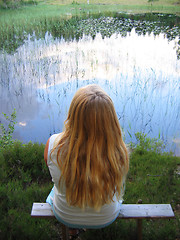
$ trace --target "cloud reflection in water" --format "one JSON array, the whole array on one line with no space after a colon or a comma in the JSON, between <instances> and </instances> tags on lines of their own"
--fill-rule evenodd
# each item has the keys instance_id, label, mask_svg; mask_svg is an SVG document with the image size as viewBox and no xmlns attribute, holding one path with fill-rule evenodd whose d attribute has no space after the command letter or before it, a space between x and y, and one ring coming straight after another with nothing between
<instances>
[{"instance_id":1,"label":"cloud reflection in water","mask_svg":"<svg viewBox=\"0 0 180 240\"><path fill-rule=\"evenodd\" d=\"M148 133L150 137L157 137L161 134L161 138L172 145L172 138L175 143L180 137L180 122L179 118L180 102L180 60L177 60L176 49L177 38L170 42L165 38L163 34L156 36L152 34L143 36L136 34L134 29L125 37L115 34L108 38L103 39L99 33L94 40L90 37L85 36L80 40L67 42L63 39L59 40L54 38L47 34L45 39L31 41L30 39L11 56L5 53L0 55L0 70L1 78L0 89L1 93L0 100L0 112L5 112L9 115L16 107L18 124L15 129L15 137L25 142L32 141L37 141L45 143L49 135L62 130L63 126L72 97L78 88L87 84L96 83L100 85L113 99L120 123L125 132L126 142L135 141L134 133L141 131Z\"/></svg>"}]
</instances>

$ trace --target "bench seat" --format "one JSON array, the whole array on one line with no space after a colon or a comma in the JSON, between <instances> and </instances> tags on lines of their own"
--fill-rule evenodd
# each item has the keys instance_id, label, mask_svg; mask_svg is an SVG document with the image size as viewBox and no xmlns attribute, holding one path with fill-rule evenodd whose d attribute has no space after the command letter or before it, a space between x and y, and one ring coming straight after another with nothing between
<instances>
[{"instance_id":1,"label":"bench seat","mask_svg":"<svg viewBox=\"0 0 180 240\"><path fill-rule=\"evenodd\" d=\"M122 204L122 207L119 215L118 218L131 219L135 219L154 218L174 218L174 213L170 204ZM31 214L31 217L38 217L42 218L55 217L52 210L50 205L47 203L33 203Z\"/></svg>"},{"instance_id":2,"label":"bench seat","mask_svg":"<svg viewBox=\"0 0 180 240\"><path fill-rule=\"evenodd\" d=\"M138 240L142 240L142 219L164 219L175 218L174 213L170 204L122 204L122 205L118 218L123 219L136 219L137 221L137 238ZM31 217L38 218L53 218L55 217L52 210L50 205L47 203L33 203L31 214ZM68 231L68 227L62 224L62 239L65 240L69 239Z\"/></svg>"}]
</instances>

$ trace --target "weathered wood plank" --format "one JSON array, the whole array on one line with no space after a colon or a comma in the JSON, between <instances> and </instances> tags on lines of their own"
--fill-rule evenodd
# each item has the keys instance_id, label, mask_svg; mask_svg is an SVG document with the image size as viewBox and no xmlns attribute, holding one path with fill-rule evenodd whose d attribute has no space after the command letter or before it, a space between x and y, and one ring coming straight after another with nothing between
<instances>
[{"instance_id":1,"label":"weathered wood plank","mask_svg":"<svg viewBox=\"0 0 180 240\"><path fill-rule=\"evenodd\" d=\"M174 218L174 213L170 204L122 204L122 207L119 214L118 218L127 218L125 219L132 218L136 219L151 218Z\"/></svg>"},{"instance_id":2,"label":"weathered wood plank","mask_svg":"<svg viewBox=\"0 0 180 240\"><path fill-rule=\"evenodd\" d=\"M55 217L50 205L47 203L33 203L31 214L31 217L37 217L35 218L39 217L42 218L42 217L46 218L51 217Z\"/></svg>"},{"instance_id":3,"label":"weathered wood plank","mask_svg":"<svg viewBox=\"0 0 180 240\"><path fill-rule=\"evenodd\" d=\"M119 215L118 218L130 219L134 219L153 218L174 218L174 213L170 204L122 204L122 207ZM51 206L47 203L33 203L31 214L32 217L43 217L45 218L50 217L54 217L53 211L51 210Z\"/></svg>"}]
</instances>

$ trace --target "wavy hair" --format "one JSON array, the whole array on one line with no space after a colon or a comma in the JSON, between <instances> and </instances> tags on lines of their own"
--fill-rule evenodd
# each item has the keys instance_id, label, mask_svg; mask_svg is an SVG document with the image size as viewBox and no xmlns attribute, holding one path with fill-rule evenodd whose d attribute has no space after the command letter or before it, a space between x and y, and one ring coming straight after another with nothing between
<instances>
[{"instance_id":1,"label":"wavy hair","mask_svg":"<svg viewBox=\"0 0 180 240\"><path fill-rule=\"evenodd\" d=\"M60 140L54 148L51 153L56 149L57 151L57 160L61 173L59 181L59 187L61 183L65 183L66 191L66 199L69 204L73 206L77 206L84 209L87 206L95 208L96 210L100 209L102 205L111 203L116 195L117 199L122 198L123 188L123 181L127 174L129 166L129 161L127 149L123 140L120 125L111 98L97 85L89 85L79 89L73 98L69 109L68 116L65 122L65 129Z\"/></svg>"}]
</instances>

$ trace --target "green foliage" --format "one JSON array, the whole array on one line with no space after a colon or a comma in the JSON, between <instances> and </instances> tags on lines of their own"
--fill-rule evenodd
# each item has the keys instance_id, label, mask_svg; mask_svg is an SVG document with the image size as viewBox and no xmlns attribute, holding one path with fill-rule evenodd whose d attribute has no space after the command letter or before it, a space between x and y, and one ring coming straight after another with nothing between
<instances>
[{"instance_id":1,"label":"green foliage","mask_svg":"<svg viewBox=\"0 0 180 240\"><path fill-rule=\"evenodd\" d=\"M131 220L123 220L119 219L109 226L105 228L93 230L88 230L82 235L82 239L85 240L103 240L108 239L117 240L121 239L126 240L136 240L136 222Z\"/></svg>"},{"instance_id":2,"label":"green foliage","mask_svg":"<svg viewBox=\"0 0 180 240\"><path fill-rule=\"evenodd\" d=\"M179 17L174 15L164 14L137 14L133 15L114 13L110 12L91 14L92 13L74 15L66 11L66 16L60 15L58 7L58 17L56 11L54 16L49 15L52 11L47 10L46 14L39 13L39 15L35 17L35 13L39 11L37 8L34 14L28 16L28 11L23 13L23 11L15 10L13 12L13 18L9 15L12 14L12 10L8 11L9 18L6 17L7 11L1 12L0 10L0 48L10 53L14 51L30 37L33 41L33 37L37 38L43 38L48 31L55 38L59 38L63 37L65 40L80 39L84 34L94 37L97 33L101 33L102 37L110 37L113 33L118 33L125 37L134 27L138 34L151 33L153 32L156 35L162 33L170 40L175 39L180 33L180 28L177 26L179 22ZM74 4L73 6L79 9L79 7ZM178 51L177 54L179 56Z\"/></svg>"},{"instance_id":3,"label":"green foliage","mask_svg":"<svg viewBox=\"0 0 180 240\"><path fill-rule=\"evenodd\" d=\"M44 202L52 187L51 177L43 159L44 149L44 144L32 143L24 144L20 142L15 142L11 145L8 145L0 151L0 213L1 217L0 222L1 239L58 239L60 224L55 220L31 219L30 214L33 202ZM179 175L175 173L178 165L180 162L180 158L175 157L168 153L161 153L158 145L155 140L149 139L143 134L137 133L138 142L132 152L130 159L130 168L126 183L126 190L124 198L124 203L137 203L138 199L142 199L143 203L171 203L175 211L179 201L180 191L179 185L180 181ZM136 240L136 221L130 220L118 220L108 227L103 229L95 230L90 230L81 235L83 240L103 240L110 239L117 240L119 239ZM176 214L176 219L170 220L156 220L158 221L147 220L143 222L143 235L145 240L155 240L159 239L166 240L174 240L178 236L180 227L180 217Z\"/></svg>"},{"instance_id":4,"label":"green foliage","mask_svg":"<svg viewBox=\"0 0 180 240\"><path fill-rule=\"evenodd\" d=\"M177 165L179 161L179 158L175 157L168 153L160 154L158 152L146 151L140 151L135 149L132 153L130 159L130 169L126 189L126 197L128 201L132 203L137 201L137 199L142 199L144 203L168 203L177 204L177 200L176 195L179 191L177 188L178 178L179 178L177 174L175 174L175 170L177 169Z\"/></svg>"},{"instance_id":5,"label":"green foliage","mask_svg":"<svg viewBox=\"0 0 180 240\"><path fill-rule=\"evenodd\" d=\"M124 203L137 203L140 198L143 203L156 204L170 203L175 211L179 201L180 191L179 187L180 183L180 178L176 171L177 167L180 163L180 158L174 156L170 153L162 152L164 146L163 142L158 139L151 139L142 133L137 133L136 136L138 143L132 147L134 147L130 157L130 168L126 183L126 190L124 198ZM150 240L175 240L180 233L180 216L176 213L176 220L147 220L143 222L143 239ZM88 240L95 239L93 240L113 239L136 240L136 223L132 220L118 220L110 226L106 228L98 230L88 231L83 235L84 239Z\"/></svg>"},{"instance_id":6,"label":"green foliage","mask_svg":"<svg viewBox=\"0 0 180 240\"><path fill-rule=\"evenodd\" d=\"M72 3L72 5L79 5L79 3L78 2L73 0Z\"/></svg>"},{"instance_id":7,"label":"green foliage","mask_svg":"<svg viewBox=\"0 0 180 240\"><path fill-rule=\"evenodd\" d=\"M135 133L136 141L137 139L137 144L135 144L131 143L131 147L134 148L135 146L136 151L140 153L143 153L145 151L150 151L154 152L161 153L162 151L165 147L164 143L163 142L163 141L158 138L150 138L146 136L148 135L143 133L137 132L139 133Z\"/></svg>"},{"instance_id":8,"label":"green foliage","mask_svg":"<svg viewBox=\"0 0 180 240\"><path fill-rule=\"evenodd\" d=\"M1 239L23 239L21 240L28 239L56 239L57 233L55 230L53 225L57 225L55 221L49 221L40 219L32 219L30 216L31 209L33 201L44 201L49 191L49 185L39 186L38 184L34 183L25 190L24 189L23 184L18 181L13 180L8 182L8 184L2 184L0 187L0 211L1 217L0 221Z\"/></svg>"},{"instance_id":9,"label":"green foliage","mask_svg":"<svg viewBox=\"0 0 180 240\"><path fill-rule=\"evenodd\" d=\"M25 0L2 0L2 3L0 5L1 8L10 9L14 9L27 5L36 5L37 3L37 1L33 0L23 1Z\"/></svg>"},{"instance_id":10,"label":"green foliage","mask_svg":"<svg viewBox=\"0 0 180 240\"><path fill-rule=\"evenodd\" d=\"M1 181L5 182L9 180L10 179L15 179L21 181L25 186L30 184L32 180L33 181L40 183L45 182L49 175L49 173L46 166L45 168L44 157L44 145L42 144L34 143L34 144L30 142L27 144L23 144L20 142L16 141L13 145L9 146L7 146L5 150L1 152L0 157L0 164L2 165L3 169L3 173L2 178L0 177Z\"/></svg>"},{"instance_id":11,"label":"green foliage","mask_svg":"<svg viewBox=\"0 0 180 240\"><path fill-rule=\"evenodd\" d=\"M8 123L8 127L6 129L3 123L0 124L1 133L0 136L0 148L3 148L7 146L8 145L12 145L14 141L13 142L12 135L14 131L14 127L16 123L16 111L14 108L14 110L10 117L7 114L3 113L1 114L3 114L5 118Z\"/></svg>"},{"instance_id":12,"label":"green foliage","mask_svg":"<svg viewBox=\"0 0 180 240\"><path fill-rule=\"evenodd\" d=\"M160 0L148 0L148 2L153 2L158 1Z\"/></svg>"},{"instance_id":13,"label":"green foliage","mask_svg":"<svg viewBox=\"0 0 180 240\"><path fill-rule=\"evenodd\" d=\"M32 204L34 202L45 202L46 198L51 190L52 185L48 170L43 159L44 149L44 144L33 143L23 144L20 142L15 142L11 145L8 145L0 151L0 157L0 216L1 214L0 225L1 239L57 239L59 232L58 228L60 227L55 220L52 221L32 219L30 215Z\"/></svg>"}]
</instances>

